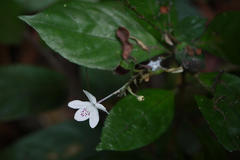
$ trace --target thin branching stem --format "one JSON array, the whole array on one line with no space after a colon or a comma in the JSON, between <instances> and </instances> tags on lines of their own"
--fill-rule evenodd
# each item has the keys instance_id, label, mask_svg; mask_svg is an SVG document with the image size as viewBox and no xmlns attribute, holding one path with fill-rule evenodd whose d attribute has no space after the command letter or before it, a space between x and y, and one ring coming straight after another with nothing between
<instances>
[{"instance_id":1,"label":"thin branching stem","mask_svg":"<svg viewBox=\"0 0 240 160\"><path fill-rule=\"evenodd\" d=\"M125 92L125 90L127 90L133 95L138 96L134 94L129 87L132 82L136 80L136 79L140 77L144 77L145 75L143 74L143 70L139 70L137 74L135 75L127 82L120 88L107 96L97 102L100 103L101 103L106 100L115 95L119 94L123 92ZM175 68L167 69L163 68L160 70L154 72L148 73L147 72L148 76L159 74L163 72L163 71L173 73L177 73L182 72L182 67L177 67L179 68Z\"/></svg>"},{"instance_id":2,"label":"thin branching stem","mask_svg":"<svg viewBox=\"0 0 240 160\"><path fill-rule=\"evenodd\" d=\"M140 76L140 74L137 74L134 76L120 88L107 96L104 98L98 101L98 103L101 103L106 100L115 95L120 94L120 93L125 91L129 86L132 82Z\"/></svg>"}]
</instances>

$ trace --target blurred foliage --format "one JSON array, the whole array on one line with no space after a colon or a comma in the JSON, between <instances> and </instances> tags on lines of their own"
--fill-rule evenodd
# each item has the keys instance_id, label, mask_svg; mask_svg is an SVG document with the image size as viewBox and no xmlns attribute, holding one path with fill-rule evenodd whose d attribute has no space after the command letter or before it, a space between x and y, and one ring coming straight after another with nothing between
<instances>
[{"instance_id":1,"label":"blurred foliage","mask_svg":"<svg viewBox=\"0 0 240 160\"><path fill-rule=\"evenodd\" d=\"M30 135L22 139L15 144L8 148L0 154L0 159L15 160L28 160L32 159L39 160L77 160L84 159L92 155L96 152L93 148L97 145L98 133L95 129L94 133L87 125L87 124L79 126L77 122L66 122L45 129ZM90 137L91 139L85 138Z\"/></svg>"},{"instance_id":2,"label":"blurred foliage","mask_svg":"<svg viewBox=\"0 0 240 160\"><path fill-rule=\"evenodd\" d=\"M56 2L61 0L11 0L3 0L1 5L0 8L0 17L1 21L0 30L0 42L7 44L18 44L22 40L25 28L23 22L17 17L23 14L35 12L43 9Z\"/></svg>"},{"instance_id":3,"label":"blurred foliage","mask_svg":"<svg viewBox=\"0 0 240 160\"><path fill-rule=\"evenodd\" d=\"M0 73L1 77L0 82L0 86L2 94L0 96L0 120L2 121L18 119L28 115L32 115L45 110L49 109L53 109L64 103L67 97L66 86L65 78L59 74L44 68L30 66L18 65L13 65L15 66L0 67Z\"/></svg>"},{"instance_id":4,"label":"blurred foliage","mask_svg":"<svg viewBox=\"0 0 240 160\"><path fill-rule=\"evenodd\" d=\"M216 16L212 22L211 22L207 28L206 33L203 35L201 43L202 43L201 46L210 52L215 55L223 58L235 64L239 65L240 57L239 53L240 47L238 43L240 40L240 34L239 30L240 26L240 20L239 22L240 16L240 12L238 11L232 11L230 12L225 12Z\"/></svg>"}]
</instances>

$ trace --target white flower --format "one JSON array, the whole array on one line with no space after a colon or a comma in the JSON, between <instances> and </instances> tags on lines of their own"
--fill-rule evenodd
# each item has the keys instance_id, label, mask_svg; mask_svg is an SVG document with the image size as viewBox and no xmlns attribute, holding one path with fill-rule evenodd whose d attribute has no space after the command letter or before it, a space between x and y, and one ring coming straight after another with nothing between
<instances>
[{"instance_id":1,"label":"white flower","mask_svg":"<svg viewBox=\"0 0 240 160\"><path fill-rule=\"evenodd\" d=\"M91 128L95 128L97 125L99 121L99 116L98 109L99 109L107 113L108 113L106 109L102 104L98 103L97 102L96 98L91 94L87 91L83 90L83 91L87 97L88 97L89 101L86 101L74 100L68 103L69 108L78 109L74 116L74 119L77 121L84 121L88 119L89 119L89 124Z\"/></svg>"},{"instance_id":2,"label":"white flower","mask_svg":"<svg viewBox=\"0 0 240 160\"><path fill-rule=\"evenodd\" d=\"M142 101L144 101L144 96L137 96L137 100L141 102Z\"/></svg>"},{"instance_id":3,"label":"white flower","mask_svg":"<svg viewBox=\"0 0 240 160\"><path fill-rule=\"evenodd\" d=\"M160 57L155 61L152 61L152 60L146 65L150 67L151 67L152 71L156 71L157 69L161 68L161 61L162 61Z\"/></svg>"}]
</instances>

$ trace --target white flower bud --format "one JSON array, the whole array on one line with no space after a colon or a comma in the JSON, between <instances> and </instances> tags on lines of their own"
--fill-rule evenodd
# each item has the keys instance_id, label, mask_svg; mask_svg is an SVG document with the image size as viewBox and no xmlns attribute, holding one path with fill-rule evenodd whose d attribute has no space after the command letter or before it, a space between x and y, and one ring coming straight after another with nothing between
<instances>
[{"instance_id":1,"label":"white flower bud","mask_svg":"<svg viewBox=\"0 0 240 160\"><path fill-rule=\"evenodd\" d=\"M144 96L137 96L137 100L141 102L142 101L144 101Z\"/></svg>"}]
</instances>

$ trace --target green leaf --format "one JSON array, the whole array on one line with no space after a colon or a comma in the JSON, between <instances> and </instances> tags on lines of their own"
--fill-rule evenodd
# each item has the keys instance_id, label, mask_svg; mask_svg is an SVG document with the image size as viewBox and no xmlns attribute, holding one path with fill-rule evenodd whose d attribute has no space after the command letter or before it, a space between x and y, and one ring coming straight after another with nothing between
<instances>
[{"instance_id":1,"label":"green leaf","mask_svg":"<svg viewBox=\"0 0 240 160\"><path fill-rule=\"evenodd\" d=\"M240 16L240 12L238 11L233 11L229 12L225 12L216 16L212 21L207 28L207 30L202 38L201 46L213 54L231 62L235 64L239 64L240 59L239 50L240 52L240 47L239 43L240 39L240 34L239 30L240 26L240 20L239 22Z\"/></svg>"},{"instance_id":2,"label":"green leaf","mask_svg":"<svg viewBox=\"0 0 240 160\"><path fill-rule=\"evenodd\" d=\"M37 30L43 40L54 50L70 61L87 67L101 69L111 70L120 64L122 50L120 41L116 38L115 33L119 26L123 26L129 30L131 36L133 36L140 40L146 45L151 47L150 53L146 52L134 42L134 48L131 55L136 58L137 62L141 62L165 51L158 44L156 39L149 33L128 14L127 10L124 6L117 2L95 3L73 0L70 1L58 3L43 12L33 16L24 16L20 18Z\"/></svg>"},{"instance_id":3,"label":"green leaf","mask_svg":"<svg viewBox=\"0 0 240 160\"><path fill-rule=\"evenodd\" d=\"M157 14L158 14L159 10L159 4L158 0L140 0L142 1L136 0L123 0L125 1L129 4L139 13L144 16L144 18L148 19L152 21Z\"/></svg>"},{"instance_id":4,"label":"green leaf","mask_svg":"<svg viewBox=\"0 0 240 160\"><path fill-rule=\"evenodd\" d=\"M189 0L175 0L176 9L177 17L177 21L173 21L173 27L175 35L179 41L182 41L191 42L196 39L200 37L203 33L205 29L205 25L206 19L202 17L195 7L191 4Z\"/></svg>"},{"instance_id":5,"label":"green leaf","mask_svg":"<svg viewBox=\"0 0 240 160\"><path fill-rule=\"evenodd\" d=\"M25 66L18 65L14 66L0 67L0 76L1 74L0 85L1 90L0 99L0 121L12 120L16 119L32 114L49 109L54 109L52 108L58 107L63 104L66 99L66 86L64 78L60 75L52 71L43 68L37 67Z\"/></svg>"},{"instance_id":6,"label":"green leaf","mask_svg":"<svg viewBox=\"0 0 240 160\"><path fill-rule=\"evenodd\" d=\"M159 20L156 18L158 18L157 16L159 13L159 1L157 0L140 0L142 1L136 0L122 0L124 3L128 8L128 12L133 16L136 21L140 23L143 27L157 39L160 41L162 41L161 36L161 32L159 31L163 29L159 27L158 26Z\"/></svg>"},{"instance_id":7,"label":"green leaf","mask_svg":"<svg viewBox=\"0 0 240 160\"><path fill-rule=\"evenodd\" d=\"M195 133L201 143L201 149L205 152L204 154L204 158L209 159L216 159L221 160L227 159L226 153L227 153L223 146L217 142L215 137L213 136L212 135L211 130L207 127L209 126L201 125L196 125L194 121L192 126L194 133Z\"/></svg>"},{"instance_id":8,"label":"green leaf","mask_svg":"<svg viewBox=\"0 0 240 160\"><path fill-rule=\"evenodd\" d=\"M139 92L138 94L144 96L145 100L141 102L137 101L135 96L130 95L124 98L117 103L111 111L105 122L104 127L102 132L101 141L96 150L119 150L117 151L132 150L141 147L148 144L152 142L159 137L162 133L166 131L172 120L174 112L174 92L170 91L155 89L147 89Z\"/></svg>"},{"instance_id":9,"label":"green leaf","mask_svg":"<svg viewBox=\"0 0 240 160\"><path fill-rule=\"evenodd\" d=\"M199 78L201 84L209 90L212 90L212 85L216 82L216 78L218 74L221 74L219 73L200 73L202 74L198 74L198 78Z\"/></svg>"},{"instance_id":10,"label":"green leaf","mask_svg":"<svg viewBox=\"0 0 240 160\"><path fill-rule=\"evenodd\" d=\"M161 1L160 2L160 6L164 6L169 7L169 13L167 14L159 14L158 18L160 23L161 28L165 28L165 31L172 33L176 38L178 41L183 42L193 43L193 41L200 37L204 31L205 27L205 23L206 21L200 14L195 7L191 4L189 0L165 0Z\"/></svg>"},{"instance_id":11,"label":"green leaf","mask_svg":"<svg viewBox=\"0 0 240 160\"><path fill-rule=\"evenodd\" d=\"M85 125L81 124L80 126L78 122L64 122L64 123L53 126L32 134L26 137L21 139L15 144L10 147L8 147L5 151L0 154L0 159L13 160L51 160L55 159L62 160L78 160L85 159L91 155L95 154L95 147L97 143L98 139L98 133L89 128L87 122Z\"/></svg>"},{"instance_id":12,"label":"green leaf","mask_svg":"<svg viewBox=\"0 0 240 160\"><path fill-rule=\"evenodd\" d=\"M216 73L206 73L204 74L200 74L199 78L204 85L209 89L213 91L214 96L212 99L202 96L197 96L196 99L200 110L212 129L216 135L220 143L229 151L240 150L240 98L239 100L240 94L240 78L230 74L224 74L220 76Z\"/></svg>"}]
</instances>

